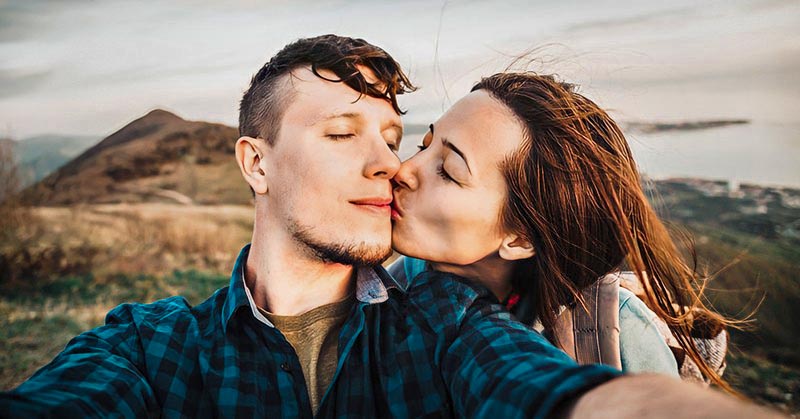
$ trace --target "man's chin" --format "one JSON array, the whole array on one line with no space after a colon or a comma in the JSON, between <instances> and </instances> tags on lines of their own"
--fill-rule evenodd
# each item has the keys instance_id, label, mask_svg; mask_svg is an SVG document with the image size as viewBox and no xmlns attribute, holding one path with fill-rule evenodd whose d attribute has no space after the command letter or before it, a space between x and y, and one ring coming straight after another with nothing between
<instances>
[{"instance_id":1,"label":"man's chin","mask_svg":"<svg viewBox=\"0 0 800 419\"><path fill-rule=\"evenodd\" d=\"M369 266L378 265L391 256L392 252L390 240L389 229L384 237L374 233L359 235L351 231L347 232L351 240L337 241L320 237L316 229L293 222L290 226L289 231L297 242L308 250L311 255L324 262L358 266ZM352 240L358 236L361 240Z\"/></svg>"},{"instance_id":2,"label":"man's chin","mask_svg":"<svg viewBox=\"0 0 800 419\"><path fill-rule=\"evenodd\" d=\"M324 246L317 246L312 249L315 255L321 260L325 262L356 266L372 266L380 264L391 256L392 250L390 246L386 245L380 246L362 244L357 245L337 244L331 244Z\"/></svg>"},{"instance_id":3,"label":"man's chin","mask_svg":"<svg viewBox=\"0 0 800 419\"><path fill-rule=\"evenodd\" d=\"M373 266L381 264L390 257L393 253L391 246L387 245L366 250L357 255L356 260L352 265L365 266Z\"/></svg>"}]
</instances>

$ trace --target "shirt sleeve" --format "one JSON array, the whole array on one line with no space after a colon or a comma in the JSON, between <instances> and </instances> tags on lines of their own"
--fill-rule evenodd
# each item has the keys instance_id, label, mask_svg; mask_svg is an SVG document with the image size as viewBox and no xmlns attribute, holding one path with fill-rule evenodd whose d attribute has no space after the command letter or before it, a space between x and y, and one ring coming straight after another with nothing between
<instances>
[{"instance_id":1,"label":"shirt sleeve","mask_svg":"<svg viewBox=\"0 0 800 419\"><path fill-rule=\"evenodd\" d=\"M620 302L619 315L620 337L620 352L623 371L627 373L659 373L679 378L677 363L674 356L653 321L656 316L643 302L630 291L620 287Z\"/></svg>"},{"instance_id":2,"label":"shirt sleeve","mask_svg":"<svg viewBox=\"0 0 800 419\"><path fill-rule=\"evenodd\" d=\"M621 371L602 365L581 366L551 344L539 333L511 319L509 314L498 304L479 298L467 308L456 336L446 351L442 365L443 377L450 387L455 415L461 417L530 417L541 418L552 417L565 402L573 400L584 392L602 383L621 375Z\"/></svg>"},{"instance_id":3,"label":"shirt sleeve","mask_svg":"<svg viewBox=\"0 0 800 419\"><path fill-rule=\"evenodd\" d=\"M28 380L14 390L0 394L0 416L11 415L15 417L106 417L110 416L135 417L157 417L159 413L157 402L152 389L138 367L143 356L129 308L124 305L109 312L105 325L75 337L53 361L39 370Z\"/></svg>"}]
</instances>

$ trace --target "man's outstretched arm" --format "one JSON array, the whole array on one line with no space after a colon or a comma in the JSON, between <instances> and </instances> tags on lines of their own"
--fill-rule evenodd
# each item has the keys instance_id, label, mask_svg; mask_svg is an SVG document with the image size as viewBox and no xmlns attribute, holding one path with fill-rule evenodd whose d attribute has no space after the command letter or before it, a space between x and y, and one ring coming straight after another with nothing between
<instances>
[{"instance_id":1,"label":"man's outstretched arm","mask_svg":"<svg viewBox=\"0 0 800 419\"><path fill-rule=\"evenodd\" d=\"M414 278L407 292L409 301L414 305L408 309L425 319L429 332L436 336L435 357L438 370L448 390L453 414L458 417L549 418L561 407L578 395L596 386L621 375L621 371L602 365L581 366L531 328L512 320L510 315L497 301L488 289L465 279L441 272L427 271Z\"/></svg>"},{"instance_id":2,"label":"man's outstretched arm","mask_svg":"<svg viewBox=\"0 0 800 419\"><path fill-rule=\"evenodd\" d=\"M470 417L496 416L501 417L613 417L628 418L651 417L687 417L691 418L722 417L781 417L777 414L734 398L684 382L672 377L657 375L623 376L620 371L601 365L578 365L536 332L510 319L508 313L490 298L478 297L462 286L467 283L439 274L430 274L419 282L429 290L444 296L464 298L465 310L458 314L458 326L455 331L449 330L444 334L453 333L441 361L441 373L449 387L455 415ZM483 296L489 293L473 284L468 286Z\"/></svg>"},{"instance_id":3,"label":"man's outstretched arm","mask_svg":"<svg viewBox=\"0 0 800 419\"><path fill-rule=\"evenodd\" d=\"M456 337L448 348L442 360L441 371L452 397L454 412L459 417L549 418L563 406L575 397L596 386L620 376L621 372L610 367L598 365L581 366L551 344L541 335L519 323L510 320L509 315L497 304L480 304L469 308Z\"/></svg>"},{"instance_id":4,"label":"man's outstretched arm","mask_svg":"<svg viewBox=\"0 0 800 419\"><path fill-rule=\"evenodd\" d=\"M109 313L106 325L77 336L67 346L52 362L38 371L27 381L14 390L0 394L0 417L99 417L117 414L128 417L146 417L158 415L158 405L152 389L140 370L142 352L138 340L138 336L124 305Z\"/></svg>"},{"instance_id":5,"label":"man's outstretched arm","mask_svg":"<svg viewBox=\"0 0 800 419\"><path fill-rule=\"evenodd\" d=\"M781 418L781 414L753 404L745 402L719 392L661 375L646 374L616 378L587 392L564 408L560 413L563 418L606 418L610 417L621 418L726 418L742 417L751 418Z\"/></svg>"}]
</instances>

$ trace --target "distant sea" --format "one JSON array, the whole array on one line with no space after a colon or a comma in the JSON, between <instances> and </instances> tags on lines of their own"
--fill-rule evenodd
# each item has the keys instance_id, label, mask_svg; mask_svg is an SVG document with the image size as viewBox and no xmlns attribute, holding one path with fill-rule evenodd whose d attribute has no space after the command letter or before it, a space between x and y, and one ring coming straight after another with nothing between
<instances>
[{"instance_id":1,"label":"distant sea","mask_svg":"<svg viewBox=\"0 0 800 419\"><path fill-rule=\"evenodd\" d=\"M753 122L746 124L699 130L669 131L648 134L640 133L626 135L641 172L654 179L684 177L723 180L767 186L778 186L800 188L800 124ZM408 127L399 155L403 160L413 155L425 132L424 127L414 125Z\"/></svg>"},{"instance_id":2,"label":"distant sea","mask_svg":"<svg viewBox=\"0 0 800 419\"><path fill-rule=\"evenodd\" d=\"M752 122L747 124L701 130L683 131L669 131L647 134L641 133L626 135L640 171L652 178L687 177L724 180L768 186L783 186L800 188L800 124Z\"/></svg>"}]
</instances>

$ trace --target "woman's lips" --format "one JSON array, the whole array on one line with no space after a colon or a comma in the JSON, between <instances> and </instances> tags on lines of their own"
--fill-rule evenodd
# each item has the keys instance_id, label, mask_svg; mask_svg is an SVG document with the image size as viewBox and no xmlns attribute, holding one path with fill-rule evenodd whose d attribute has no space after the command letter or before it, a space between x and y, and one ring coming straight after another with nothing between
<instances>
[{"instance_id":1,"label":"woman's lips","mask_svg":"<svg viewBox=\"0 0 800 419\"><path fill-rule=\"evenodd\" d=\"M403 217L402 216L404 211L403 210L399 205L399 203L397 199L395 199L391 204L391 216L393 220L398 220Z\"/></svg>"}]
</instances>

